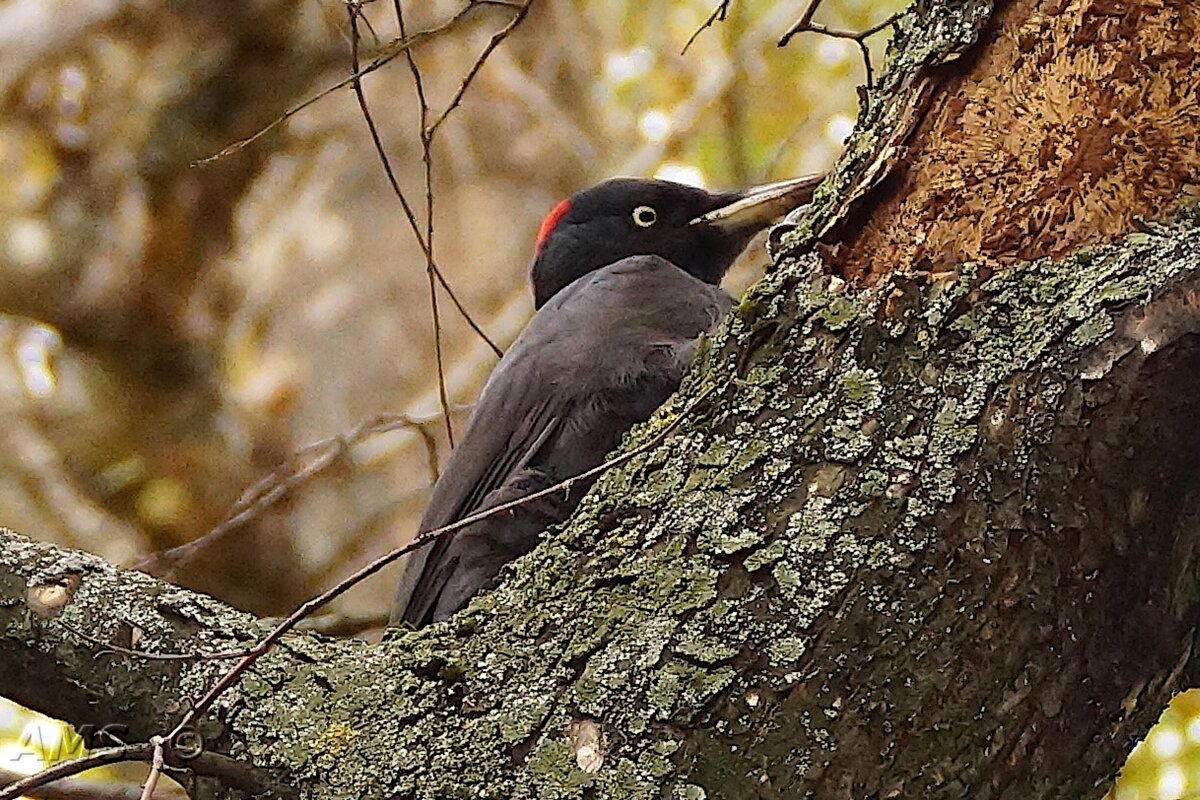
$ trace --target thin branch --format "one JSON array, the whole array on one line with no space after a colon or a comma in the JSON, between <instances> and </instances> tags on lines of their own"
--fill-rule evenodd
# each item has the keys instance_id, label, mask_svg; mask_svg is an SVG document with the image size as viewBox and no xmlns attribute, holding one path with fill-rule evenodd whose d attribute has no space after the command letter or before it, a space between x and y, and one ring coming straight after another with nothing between
<instances>
[{"instance_id":1,"label":"thin branch","mask_svg":"<svg viewBox=\"0 0 1200 800\"><path fill-rule=\"evenodd\" d=\"M686 54L689 49L702 32L711 27L718 21L723 22L727 19L728 10L732 0L721 0L703 24L696 29L687 41L681 51L681 55Z\"/></svg>"},{"instance_id":2,"label":"thin branch","mask_svg":"<svg viewBox=\"0 0 1200 800\"><path fill-rule=\"evenodd\" d=\"M407 60L413 73L421 109L420 119L423 159L425 168L427 239L429 246L427 253L427 269L435 275L468 322L474 326L437 268L433 255L434 199L432 185L432 147L437 130L459 104L467 89L492 52L525 18L534 0L525 0L524 4L510 3L504 4L516 12L507 24L492 36L484 50L471 66L451 101L432 125L428 125L429 106L426 100L421 75L411 50L407 54ZM441 351L440 330L437 324L438 311L435 291L431 285L431 307L435 322L435 345L439 374L439 390L443 408L447 408L448 401L445 395L445 378ZM395 11L402 36L404 29L403 15L400 0L394 0ZM453 441L450 420L447 413L446 424L452 447ZM499 357L502 351L484 335L485 339ZM476 330L482 336L482 331Z\"/></svg>"},{"instance_id":3,"label":"thin branch","mask_svg":"<svg viewBox=\"0 0 1200 800\"><path fill-rule=\"evenodd\" d=\"M0 789L0 800L15 800L23 795L35 795L37 789L64 778L70 777L91 769L121 762L137 761L142 762L149 760L153 753L153 745L146 743L139 743L98 749L78 758L62 761L8 785Z\"/></svg>"},{"instance_id":4,"label":"thin branch","mask_svg":"<svg viewBox=\"0 0 1200 800\"><path fill-rule=\"evenodd\" d=\"M648 451L666 439L714 390L710 386L702 392L667 425L652 437L638 446L589 469L544 489L528 494L509 502L471 514L455 522L420 534L408 544L389 553L364 566L325 592L303 604L281 622L252 648L248 654L228 671L198 700L193 704L165 739L169 743L195 723L227 689L236 684L247 670L278 641L301 621L355 585L403 556L443 536L496 515L504 513L540 498L559 492L567 492L577 483L600 475Z\"/></svg>"},{"instance_id":5,"label":"thin branch","mask_svg":"<svg viewBox=\"0 0 1200 800\"><path fill-rule=\"evenodd\" d=\"M870 37L893 25L906 12L898 12L891 15L884 20L860 32L855 32L829 28L812 20L824 0L810 0L804 11L796 21L780 38L777 43L778 48L786 46L796 34L807 32L812 32L832 38L855 41L863 58L866 76L866 89L871 89L874 85L874 71L866 41ZM683 48L682 53L686 52L701 33L719 21L723 22L727 19L728 8L733 0L720 0L707 19L692 35Z\"/></svg>"},{"instance_id":6,"label":"thin branch","mask_svg":"<svg viewBox=\"0 0 1200 800\"><path fill-rule=\"evenodd\" d=\"M161 736L152 736L150 742L153 748L150 771L143 786L143 790L140 800L152 800L153 795L164 766L164 741Z\"/></svg>"},{"instance_id":7,"label":"thin branch","mask_svg":"<svg viewBox=\"0 0 1200 800\"><path fill-rule=\"evenodd\" d=\"M135 568L146 570L169 564L168 576L204 549L256 517L308 480L327 469L348 453L351 448L372 436L403 428L412 428L422 433L428 447L432 441L423 431L429 420L417 419L403 415L381 415L358 425L349 432L313 442L296 451L286 464L265 477L247 490L234 506L226 519L203 535L187 543L156 554L147 555L134 564ZM313 460L302 467L293 466L298 460L314 454ZM428 456L436 462L436 451Z\"/></svg>"},{"instance_id":8,"label":"thin branch","mask_svg":"<svg viewBox=\"0 0 1200 800\"><path fill-rule=\"evenodd\" d=\"M453 435L448 400L445 389L444 367L442 358L440 317L437 303L432 251L432 242L422 235L413 207L400 186L370 110L360 79L354 78L353 86L360 110L368 128L375 149L393 191L401 203L406 219L426 257L432 311L440 406L451 446L453 446ZM361 8L357 2L351 2L347 4L351 32L352 75L359 72L359 49L360 37L358 26ZM409 63L414 63L410 49L405 55ZM422 96L422 121L426 112ZM400 28L400 37L406 39L404 28Z\"/></svg>"},{"instance_id":9,"label":"thin branch","mask_svg":"<svg viewBox=\"0 0 1200 800\"><path fill-rule=\"evenodd\" d=\"M506 25L492 35L481 54L473 62L447 106L433 122L429 124L430 106L425 89L424 79L410 46L403 52L413 78L418 104L425 192L425 223L423 231L417 220L415 210L400 186L373 118L362 87L359 51L360 38L358 23L361 13L361 3L352 1L347 7L350 25L352 66L351 82L375 149L393 191L402 204L406 220L425 257L438 383L438 397L450 445L454 447L454 437L446 379L441 316L437 291L439 284L474 331L484 340L498 357L502 352L467 312L436 263L434 238L433 144L439 127L459 105L465 93L493 51L525 19L533 0L522 3L495 2L488 5L501 5L515 12ZM393 0L400 41L409 41L401 0Z\"/></svg>"},{"instance_id":10,"label":"thin branch","mask_svg":"<svg viewBox=\"0 0 1200 800\"><path fill-rule=\"evenodd\" d=\"M811 21L823 0L812 0L801 17L782 35L777 44L778 48L786 46L795 35L806 32L811 32L831 38L854 41L858 47L862 56L865 68L865 85L868 90L874 88L874 72L866 40L893 25L906 13L897 12L889 16L882 21L859 32L849 31L829 28L824 25Z\"/></svg>"},{"instance_id":11,"label":"thin branch","mask_svg":"<svg viewBox=\"0 0 1200 800\"><path fill-rule=\"evenodd\" d=\"M440 468L438 450L438 443L435 435L425 426L421 425L416 428L417 433L421 437L426 451L427 467L430 478L431 485L436 482L440 472ZM457 406L455 410L459 410L463 406Z\"/></svg>"},{"instance_id":12,"label":"thin branch","mask_svg":"<svg viewBox=\"0 0 1200 800\"><path fill-rule=\"evenodd\" d=\"M456 309L476 335L480 337L498 358L502 357L504 352L471 316L466 309L439 269L435 269L434 274L442 288L450 299Z\"/></svg>"},{"instance_id":13,"label":"thin branch","mask_svg":"<svg viewBox=\"0 0 1200 800\"><path fill-rule=\"evenodd\" d=\"M427 264L427 270L429 298L434 336L434 345L439 401L442 410L447 438L451 448L455 447L455 442L450 410L450 405L446 387L446 376L439 305L437 297L436 284L434 280L435 271L432 266Z\"/></svg>"},{"instance_id":14,"label":"thin branch","mask_svg":"<svg viewBox=\"0 0 1200 800\"><path fill-rule=\"evenodd\" d=\"M374 145L393 191L399 200L410 227L419 232L419 227L413 207L401 188L383 145L382 140L367 103L361 80L362 71L359 66L359 47L360 37L358 31L357 22L360 15L360 6L352 1L347 6L351 28L351 51L353 67L350 81ZM418 236L422 250L428 253L427 243Z\"/></svg>"},{"instance_id":15,"label":"thin branch","mask_svg":"<svg viewBox=\"0 0 1200 800\"><path fill-rule=\"evenodd\" d=\"M779 43L779 46L785 46L792 36L801 31L807 30L815 14L823 0L811 0L806 9L799 18L788 31L784 34Z\"/></svg>"},{"instance_id":16,"label":"thin branch","mask_svg":"<svg viewBox=\"0 0 1200 800\"><path fill-rule=\"evenodd\" d=\"M502 349L495 343L470 314L433 260L432 241L422 235L413 208L401 189L369 109L361 85L361 77L372 70L360 69L358 47L360 39L357 28L357 20L363 18L360 3L352 2L347 7L350 18L351 32L352 72L348 81L354 88L360 108L369 129L375 149L380 158L391 187L401 203L408 223L432 273L460 314L474 333L480 337L499 358L503 355ZM425 127L424 118L428 110L424 103L423 88L418 82L418 90L423 108L421 126L423 144ZM415 64L412 46L402 50L410 64ZM408 41L409 37L401 25L399 41ZM508 7L507 3L496 2L480 3ZM465 14L474 3L458 13ZM446 420L447 430L451 430L447 414ZM442 372L442 363L439 359L439 372ZM440 325L435 326L440 337ZM440 339L436 343L440 351ZM442 383L442 395L446 394ZM438 313L435 306L434 317Z\"/></svg>"},{"instance_id":17,"label":"thin branch","mask_svg":"<svg viewBox=\"0 0 1200 800\"><path fill-rule=\"evenodd\" d=\"M515 14L508 24L495 33L472 65L463 79L455 95L445 109L430 127L429 134L430 139L452 111L458 107L465 93L491 54L525 18L532 6L534 0L527 0L524 4L519 6Z\"/></svg>"},{"instance_id":18,"label":"thin branch","mask_svg":"<svg viewBox=\"0 0 1200 800\"><path fill-rule=\"evenodd\" d=\"M191 163L193 167L202 166L229 156L245 148L310 106L339 90L386 65L405 52L451 30L476 7L510 7L508 3L474 0L466 5L443 23L415 34L410 39L398 38L389 43L384 53L378 56L361 69L292 107L250 136L232 143L217 153Z\"/></svg>"},{"instance_id":19,"label":"thin branch","mask_svg":"<svg viewBox=\"0 0 1200 800\"><path fill-rule=\"evenodd\" d=\"M359 65L357 20L362 18L360 2L350 2L347 7L351 23L351 44L354 66L349 76L313 97L294 107L252 136L234 143L219 153L195 163L203 164L241 149L276 126L323 97L346 86L352 86L359 97L360 109L365 106L360 79L403 54L410 56L416 45L451 28L475 6L481 5L511 8L509 3L498 0L473 0L445 23L409 37L402 33L389 47L389 52L363 67ZM400 199L410 226L416 235L417 241L428 261L430 257L429 247L422 236L412 208L401 190L388 160L376 127L368 109L363 108L363 113L393 190ZM504 352L472 317L439 269L434 265L435 277L469 327L500 357Z\"/></svg>"},{"instance_id":20,"label":"thin branch","mask_svg":"<svg viewBox=\"0 0 1200 800\"><path fill-rule=\"evenodd\" d=\"M135 785L107 781L103 783L86 779L68 778L60 778L50 784L28 791L25 796L39 800L139 800L142 794L141 788ZM24 774L0 768L0 786L11 784L24 778ZM174 791L168 796L186 800L186 796L182 792ZM165 795L161 792L157 795L161 798Z\"/></svg>"},{"instance_id":21,"label":"thin branch","mask_svg":"<svg viewBox=\"0 0 1200 800\"><path fill-rule=\"evenodd\" d=\"M376 49L379 47L380 38L368 16L359 14L361 19L374 40ZM405 52L410 53L412 52L412 48L407 48ZM401 39L404 38L402 33ZM362 0L365 2L368 0Z\"/></svg>"},{"instance_id":22,"label":"thin branch","mask_svg":"<svg viewBox=\"0 0 1200 800\"><path fill-rule=\"evenodd\" d=\"M274 781L270 775L248 764L218 753L204 750L203 739L196 731L188 730L176 731L173 740L156 735L147 742L96 749L81 757L59 762L35 774L23 777L0 788L0 800L12 800L24 796L61 800L110 800L110 796L101 787L91 794L68 793L74 790L82 791L88 783L68 781L62 786L46 787L92 769L122 762L150 762L159 773L166 772L179 779L185 771L215 778L228 787L250 795L292 800L298 796L292 788ZM119 787L124 791L111 794L111 800L126 800L136 795L127 787ZM166 765L168 756L187 767ZM142 800L148 796L142 787L135 794ZM157 782L152 772L146 783ZM0 775L8 776L9 772L0 770Z\"/></svg>"},{"instance_id":23,"label":"thin branch","mask_svg":"<svg viewBox=\"0 0 1200 800\"><path fill-rule=\"evenodd\" d=\"M452 449L455 445L454 435L446 387L446 374L442 338L442 330L435 275L439 275L434 254L434 199L432 179L432 133L427 126L428 117L430 109L425 92L424 81L412 50L405 53L407 65L413 78L419 113L418 123L424 173L425 203L425 242L426 272L434 340L434 348L439 402L443 412L445 427L449 444ZM392 0L400 37L406 36L406 29L401 0Z\"/></svg>"},{"instance_id":24,"label":"thin branch","mask_svg":"<svg viewBox=\"0 0 1200 800\"><path fill-rule=\"evenodd\" d=\"M435 262L433 234L432 143L433 133L426 125L429 109L421 74L411 48L405 50L405 57L414 78L419 103L421 140L425 175L425 226L423 234L412 205L401 188L372 115L359 77L352 78L352 85L374 146L394 194L400 201L408 224L425 257L433 328L439 400L450 445L455 445L450 407L446 386L441 317L437 294L437 284L441 285L459 312L475 333L481 337L499 358L503 352L473 319L455 293ZM356 2L347 5L351 32L352 75L357 76L362 72L360 68L358 19L361 15L361 6ZM401 6L398 0L394 3L401 41L408 40Z\"/></svg>"},{"instance_id":25,"label":"thin branch","mask_svg":"<svg viewBox=\"0 0 1200 800\"><path fill-rule=\"evenodd\" d=\"M414 210L401 189L387 156L361 86L361 78L402 54L410 56L415 46L452 28L476 6L496 6L517 12L502 30L493 36L483 54L473 64L451 104L434 125L439 125L457 103L486 58L527 13L530 3L506 2L502 0L472 0L447 21L433 28L408 36L405 31L389 46L389 51L363 67L359 65L357 21L360 15L358 4L349 5L354 68L350 76L290 110L253 136L235 143L207 161L240 149L324 96L348 85L353 86L373 141L393 190L401 202L407 220L426 258L428 268L471 328L498 357L504 353L469 314L433 260L430 237L422 234ZM332 449L305 468L283 475L278 471L264 480L236 505L232 514L209 532L193 541L138 562L138 568L152 568L165 563L171 563L167 576L200 551L257 516L297 486L335 462L354 442L376 430L365 430L361 427L346 437L338 437L309 447L313 449L332 445ZM436 290L430 287L435 319L435 343L439 351L439 395L444 419L450 432L448 395L445 386L443 360L440 355L440 320L436 303ZM422 137L431 143L433 133L422 124ZM428 446L434 441L421 426L417 426ZM431 205L431 181L427 180L427 205ZM433 215L429 213L426 231L431 234ZM436 452L430 452L430 462L436 464Z\"/></svg>"}]
</instances>

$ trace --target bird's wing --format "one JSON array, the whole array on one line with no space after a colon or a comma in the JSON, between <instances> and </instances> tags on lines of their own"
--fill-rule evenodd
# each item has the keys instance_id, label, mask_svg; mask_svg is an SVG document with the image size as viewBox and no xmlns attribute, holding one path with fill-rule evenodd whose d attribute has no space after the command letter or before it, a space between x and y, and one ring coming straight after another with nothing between
<instances>
[{"instance_id":1,"label":"bird's wing","mask_svg":"<svg viewBox=\"0 0 1200 800\"><path fill-rule=\"evenodd\" d=\"M437 529L484 509L485 498L503 485L509 477L523 470L554 437L571 410L571 400L549 386L540 386L536 372L518 367L496 372L481 398L462 441L447 464L430 499L420 526L421 532ZM418 624L429 616L454 566L448 559L453 533L441 537L410 554L394 600L391 619Z\"/></svg>"},{"instance_id":2,"label":"bird's wing","mask_svg":"<svg viewBox=\"0 0 1200 800\"><path fill-rule=\"evenodd\" d=\"M714 325L731 301L722 291L699 281L661 258L641 256L623 260L584 277L559 292L537 313L497 367L481 395L466 432L439 479L421 523L421 532L437 529L497 503L525 495L523 487L531 478L559 480L598 464L631 425L646 418L676 388L692 352L691 340ZM393 605L392 620L420 625L429 621L463 554L466 530L444 535L410 554ZM481 535L475 549L497 545L509 526L516 538L537 536L531 520L544 515L544 510L524 506L515 519L489 519L471 527ZM502 547L515 559L521 549L510 542Z\"/></svg>"}]
</instances>

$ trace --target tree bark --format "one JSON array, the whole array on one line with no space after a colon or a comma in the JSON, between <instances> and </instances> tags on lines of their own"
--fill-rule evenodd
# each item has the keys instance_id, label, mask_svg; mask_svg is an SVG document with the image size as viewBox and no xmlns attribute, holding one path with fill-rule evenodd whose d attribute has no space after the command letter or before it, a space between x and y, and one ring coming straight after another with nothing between
<instances>
[{"instance_id":1,"label":"tree bark","mask_svg":"<svg viewBox=\"0 0 1200 800\"><path fill-rule=\"evenodd\" d=\"M1196 683L1200 506L1200 209L1188 195L1200 181L1199 118L1190 44L1200 39L1200 12L1190 0L1018 0L1002 5L932 0L902 20L890 64L846 153L811 212L772 233L775 268L741 301L676 398L625 443L631 448L691 410L660 446L605 475L569 524L507 572L500 586L450 622L374 645L291 635L218 703L199 730L209 750L247 764L305 797L1072 798L1098 795L1174 692ZM211 599L8 533L0 560L0 692L78 724L127 724L131 740L164 732L228 665L219 661L145 661L104 650L76 633L160 652L227 650L252 642L263 626ZM59 599L58 583L72 596L59 617L42 607Z\"/></svg>"}]
</instances>

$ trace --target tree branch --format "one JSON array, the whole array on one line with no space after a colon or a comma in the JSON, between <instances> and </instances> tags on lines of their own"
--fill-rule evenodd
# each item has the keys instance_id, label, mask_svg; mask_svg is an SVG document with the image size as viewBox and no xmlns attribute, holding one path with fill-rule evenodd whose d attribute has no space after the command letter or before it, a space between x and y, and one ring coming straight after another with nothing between
<instances>
[{"instance_id":1,"label":"tree branch","mask_svg":"<svg viewBox=\"0 0 1200 800\"><path fill-rule=\"evenodd\" d=\"M973 760L991 740L994 764L975 763L980 775L1007 774L1001 764L1019 750L1077 790L1119 762L1120 748L1081 761L1099 729L1107 742L1138 736L1193 664L1189 615L1200 611L1200 596L1185 590L1200 536L1194 419L1200 390L1200 227L1186 218L1175 226L1062 263L1046 262L989 279L966 269L950 281L912 279L866 294L840 291L826 279L805 279L806 262L785 267L759 288L686 391L713 391L713 401L688 416L683 431L606 478L570 528L524 559L504 583L454 620L377 647L293 635L216 703L201 730L209 749L253 752L259 766L295 785L333 786L378 769L378 789L435 798L461 779L460 763L479 764L512 797L574 775L579 725L597 725L622 745L602 758L602 773L645 787L660 779L644 758L674 742L671 770L679 780L702 779L706 764L735 764L781 791L799 777L715 754L753 752L743 740L769 719L787 744L874 784L886 776L853 759L880 749L896 707L912 736L940 725ZM137 736L180 716L163 710L214 679L213 665L145 661L131 674L127 657L94 652L27 605L26 592L74 576L80 586L62 613L103 631L136 621L147 649L229 648L259 636L254 622L204 598L9 534L0 560L0 674L15 676L2 692L77 721L121 721ZM893 766L924 793L939 784L925 769L946 746L940 737L920 736ZM1004 618L1035 598L1039 625L1008 629ZM1122 507L1141 491L1136 513L1108 531L1107 497ZM769 439L734 434L736 420L765 415ZM784 377L774 348L787 341L807 344ZM1055 562L1050 544L1060 536L1075 536L1074 565ZM1054 727L1054 751L1022 738L1045 724ZM1120 554L1121 541L1137 541L1143 552L1136 571ZM744 720L743 734L711 728L729 712ZM74 697L30 679L54 674L73 687ZM1163 442L1153 453L1128 446L1146 440L1150 424ZM788 298L783 318L763 313L769 297ZM782 407L765 388L796 385ZM744 482L754 469L772 473L770 483ZM900 686L886 681L898 668L913 676ZM1134 711L1122 712L1132 687L1139 693ZM1051 697L1060 698L1055 718L1043 716ZM262 729L284 738L262 747ZM887 364L912 365L884 379ZM379 769L381 751L401 756ZM978 649L954 651L965 635ZM122 685L120 706L112 704L112 685ZM862 706L881 691L887 705ZM461 735L441 729L454 718ZM827 720L806 729L799 719Z\"/></svg>"}]
</instances>

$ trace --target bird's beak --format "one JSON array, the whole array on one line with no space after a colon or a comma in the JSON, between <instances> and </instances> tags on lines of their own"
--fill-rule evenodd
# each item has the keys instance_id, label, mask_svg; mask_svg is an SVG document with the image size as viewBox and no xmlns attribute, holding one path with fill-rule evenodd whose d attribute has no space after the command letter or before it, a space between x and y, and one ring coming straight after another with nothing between
<instances>
[{"instance_id":1,"label":"bird's beak","mask_svg":"<svg viewBox=\"0 0 1200 800\"><path fill-rule=\"evenodd\" d=\"M823 173L754 187L739 194L729 203L690 220L689 225L706 224L728 231L740 230L747 231L756 231L781 218L795 208L809 203L816 187L824 178Z\"/></svg>"}]
</instances>

